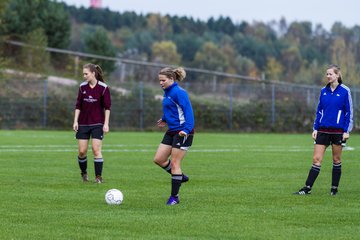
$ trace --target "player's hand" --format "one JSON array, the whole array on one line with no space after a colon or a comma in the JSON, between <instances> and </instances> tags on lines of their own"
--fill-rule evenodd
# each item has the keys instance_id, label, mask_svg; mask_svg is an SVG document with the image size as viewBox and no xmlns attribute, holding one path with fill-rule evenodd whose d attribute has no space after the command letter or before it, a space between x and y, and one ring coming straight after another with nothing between
<instances>
[{"instance_id":1,"label":"player's hand","mask_svg":"<svg viewBox=\"0 0 360 240\"><path fill-rule=\"evenodd\" d=\"M317 134L317 130L314 130L312 134L312 138L315 140L316 140Z\"/></svg>"},{"instance_id":2,"label":"player's hand","mask_svg":"<svg viewBox=\"0 0 360 240\"><path fill-rule=\"evenodd\" d=\"M75 121L73 125L73 129L76 133L78 130L78 123L76 122Z\"/></svg>"},{"instance_id":3,"label":"player's hand","mask_svg":"<svg viewBox=\"0 0 360 240\"><path fill-rule=\"evenodd\" d=\"M157 122L157 126L161 128L166 126L166 122L161 119L160 118Z\"/></svg>"},{"instance_id":4,"label":"player's hand","mask_svg":"<svg viewBox=\"0 0 360 240\"><path fill-rule=\"evenodd\" d=\"M349 133L343 133L343 141L347 141L345 140L349 139Z\"/></svg>"},{"instance_id":5,"label":"player's hand","mask_svg":"<svg viewBox=\"0 0 360 240\"><path fill-rule=\"evenodd\" d=\"M108 133L109 131L109 125L105 124L103 126L103 131L104 133Z\"/></svg>"},{"instance_id":6,"label":"player's hand","mask_svg":"<svg viewBox=\"0 0 360 240\"><path fill-rule=\"evenodd\" d=\"M187 133L183 131L180 131L179 134L181 137L186 137L187 135Z\"/></svg>"}]
</instances>

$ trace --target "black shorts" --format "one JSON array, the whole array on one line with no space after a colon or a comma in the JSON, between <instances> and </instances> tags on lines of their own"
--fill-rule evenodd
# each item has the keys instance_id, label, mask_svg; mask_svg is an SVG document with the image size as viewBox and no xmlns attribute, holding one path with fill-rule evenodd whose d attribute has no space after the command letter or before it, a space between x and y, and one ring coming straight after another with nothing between
<instances>
[{"instance_id":1,"label":"black shorts","mask_svg":"<svg viewBox=\"0 0 360 240\"><path fill-rule=\"evenodd\" d=\"M91 135L92 140L93 139L97 139L102 140L103 138L103 125L96 125L92 126L79 126L78 130L76 133L76 139L85 139L89 140Z\"/></svg>"},{"instance_id":2,"label":"black shorts","mask_svg":"<svg viewBox=\"0 0 360 240\"><path fill-rule=\"evenodd\" d=\"M320 132L318 132L317 135L315 142L315 144L324 145L328 146L333 144L338 145L342 145L343 141L343 134L332 134Z\"/></svg>"},{"instance_id":3,"label":"black shorts","mask_svg":"<svg viewBox=\"0 0 360 240\"><path fill-rule=\"evenodd\" d=\"M192 144L194 135L193 134L189 134L185 137L181 137L178 132L166 132L161 143L163 144L172 146L173 148L177 148L186 151L189 149Z\"/></svg>"}]
</instances>

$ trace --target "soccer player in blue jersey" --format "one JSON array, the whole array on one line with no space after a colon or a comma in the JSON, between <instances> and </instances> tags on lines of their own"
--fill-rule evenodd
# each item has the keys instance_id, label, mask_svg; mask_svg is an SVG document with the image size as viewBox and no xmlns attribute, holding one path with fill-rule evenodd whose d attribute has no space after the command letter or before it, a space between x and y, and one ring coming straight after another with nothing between
<instances>
[{"instance_id":1,"label":"soccer player in blue jersey","mask_svg":"<svg viewBox=\"0 0 360 240\"><path fill-rule=\"evenodd\" d=\"M186 71L180 67L178 68L165 68L161 70L158 75L159 81L164 93L162 105L163 105L163 117L157 121L158 127L164 127L168 124L168 129L163 138L163 139L158 148L154 158L155 163L171 174L171 195L167 202L167 205L174 205L179 203L179 191L182 183L190 180L187 176L183 174L181 167L181 162L185 156L186 153L192 144L194 133L194 117L192 107L187 93L184 89L180 87L176 81L182 81L186 76ZM169 158L171 155L171 161Z\"/></svg>"},{"instance_id":2,"label":"soccer player in blue jersey","mask_svg":"<svg viewBox=\"0 0 360 240\"><path fill-rule=\"evenodd\" d=\"M314 147L313 162L304 187L294 194L305 195L310 194L313 185L320 172L321 166L326 148L330 145L332 146L332 156L333 160L332 177L332 183L330 191L330 195L336 195L338 192L338 188L341 175L341 169L342 163L341 159L342 149L342 143L348 139L353 126L353 107L350 89L342 83L342 78L340 68L336 65L330 65L326 71L326 76L328 84L321 90L313 130L312 136L315 141Z\"/></svg>"},{"instance_id":3,"label":"soccer player in blue jersey","mask_svg":"<svg viewBox=\"0 0 360 240\"><path fill-rule=\"evenodd\" d=\"M102 183L103 156L101 151L103 135L109 131L109 122L111 102L110 92L108 86L104 83L102 69L97 65L89 63L83 66L83 76L85 81L80 84L75 110L73 128L76 133L76 137L78 140L78 161L81 172L81 175L84 182L88 182L87 165L87 157L88 143L91 136L92 139L92 149L94 157L95 179L95 183Z\"/></svg>"}]
</instances>

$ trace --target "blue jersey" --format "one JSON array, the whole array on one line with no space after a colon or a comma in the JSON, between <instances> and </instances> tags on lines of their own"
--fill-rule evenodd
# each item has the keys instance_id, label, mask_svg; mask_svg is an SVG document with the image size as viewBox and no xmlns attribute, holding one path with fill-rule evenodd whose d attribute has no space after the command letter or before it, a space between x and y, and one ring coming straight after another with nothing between
<instances>
[{"instance_id":1,"label":"blue jersey","mask_svg":"<svg viewBox=\"0 0 360 240\"><path fill-rule=\"evenodd\" d=\"M188 134L192 132L194 128L194 117L192 108L187 92L183 89L174 81L174 84L164 90L164 96L162 104L163 106L163 115L162 120L166 122L168 126L168 131L183 131Z\"/></svg>"},{"instance_id":2,"label":"blue jersey","mask_svg":"<svg viewBox=\"0 0 360 240\"><path fill-rule=\"evenodd\" d=\"M349 133L352 129L353 125L353 107L350 89L346 86L340 83L333 92L328 83L328 85L321 90L316 114L316 118L314 122L314 130L323 131L324 128L328 132L332 132L332 130Z\"/></svg>"}]
</instances>

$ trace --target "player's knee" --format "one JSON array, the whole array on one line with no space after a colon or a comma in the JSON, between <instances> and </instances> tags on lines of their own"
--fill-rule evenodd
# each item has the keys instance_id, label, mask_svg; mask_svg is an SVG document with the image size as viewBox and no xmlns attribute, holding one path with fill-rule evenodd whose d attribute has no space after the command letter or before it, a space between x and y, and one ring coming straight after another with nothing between
<instances>
[{"instance_id":1,"label":"player's knee","mask_svg":"<svg viewBox=\"0 0 360 240\"><path fill-rule=\"evenodd\" d=\"M87 154L87 150L85 149L79 149L78 156L81 158L85 157Z\"/></svg>"},{"instance_id":2,"label":"player's knee","mask_svg":"<svg viewBox=\"0 0 360 240\"><path fill-rule=\"evenodd\" d=\"M313 164L320 165L321 165L322 158L318 156L313 156Z\"/></svg>"},{"instance_id":3,"label":"player's knee","mask_svg":"<svg viewBox=\"0 0 360 240\"><path fill-rule=\"evenodd\" d=\"M154 163L158 165L160 165L162 161L163 160L159 157L155 156L153 160Z\"/></svg>"},{"instance_id":4,"label":"player's knee","mask_svg":"<svg viewBox=\"0 0 360 240\"><path fill-rule=\"evenodd\" d=\"M101 150L99 149L94 149L93 147L93 153L95 158L99 158L103 155L101 155Z\"/></svg>"},{"instance_id":5,"label":"player's knee","mask_svg":"<svg viewBox=\"0 0 360 240\"><path fill-rule=\"evenodd\" d=\"M178 170L176 169L180 169L180 163L179 165L178 161L176 161L172 160L171 163L171 169Z\"/></svg>"},{"instance_id":6,"label":"player's knee","mask_svg":"<svg viewBox=\"0 0 360 240\"><path fill-rule=\"evenodd\" d=\"M333 162L334 164L338 164L341 163L341 158L339 157L333 157Z\"/></svg>"}]
</instances>

